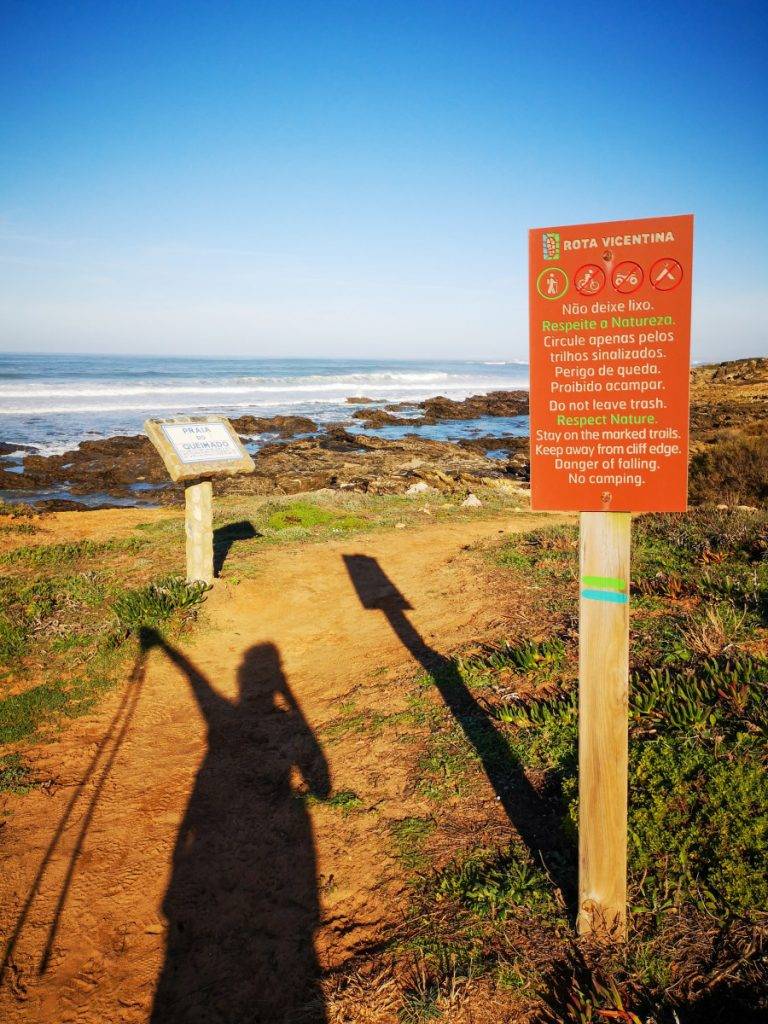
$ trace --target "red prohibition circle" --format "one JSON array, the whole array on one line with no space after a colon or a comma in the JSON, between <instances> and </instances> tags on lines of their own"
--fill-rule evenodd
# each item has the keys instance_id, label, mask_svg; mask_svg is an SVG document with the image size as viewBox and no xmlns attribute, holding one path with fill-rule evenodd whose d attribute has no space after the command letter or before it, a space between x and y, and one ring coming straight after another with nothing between
<instances>
[{"instance_id":1,"label":"red prohibition circle","mask_svg":"<svg viewBox=\"0 0 768 1024\"><path fill-rule=\"evenodd\" d=\"M615 290L623 294L630 294L636 291L642 283L643 279L643 272L639 264L633 261L623 261L616 266L612 274L612 282Z\"/></svg>"},{"instance_id":2,"label":"red prohibition circle","mask_svg":"<svg viewBox=\"0 0 768 1024\"><path fill-rule=\"evenodd\" d=\"M586 296L592 296L597 294L604 288L606 281L606 274L604 270L595 264L586 264L579 269L574 277L574 286L579 293Z\"/></svg>"},{"instance_id":3,"label":"red prohibition circle","mask_svg":"<svg viewBox=\"0 0 768 1024\"><path fill-rule=\"evenodd\" d=\"M649 273L649 280L653 287L661 291L669 291L678 286L682 280L684 275L681 264L672 257L658 259L651 267Z\"/></svg>"}]
</instances>

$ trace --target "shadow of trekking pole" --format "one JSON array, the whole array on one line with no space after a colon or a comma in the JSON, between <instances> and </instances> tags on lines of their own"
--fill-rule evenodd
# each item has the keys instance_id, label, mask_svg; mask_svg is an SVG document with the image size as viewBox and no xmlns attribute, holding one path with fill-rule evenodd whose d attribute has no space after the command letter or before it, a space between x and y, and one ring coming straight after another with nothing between
<instances>
[{"instance_id":1,"label":"shadow of trekking pole","mask_svg":"<svg viewBox=\"0 0 768 1024\"><path fill-rule=\"evenodd\" d=\"M44 974L47 969L66 902L82 848L106 782L126 736L138 705L145 676L148 648L142 637L140 649L124 692L110 723L81 779L76 785L40 864L6 947L0 967L0 985L12 961L14 952L34 902L40 890L44 877L62 838L91 783L96 779L79 824L77 836L55 906L38 969L39 974Z\"/></svg>"}]
</instances>

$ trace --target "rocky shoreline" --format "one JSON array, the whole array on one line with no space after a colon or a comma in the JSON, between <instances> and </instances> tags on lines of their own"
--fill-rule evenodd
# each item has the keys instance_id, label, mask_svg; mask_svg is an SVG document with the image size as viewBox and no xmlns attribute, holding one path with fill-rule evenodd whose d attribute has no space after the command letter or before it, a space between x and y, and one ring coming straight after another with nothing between
<instances>
[{"instance_id":1,"label":"rocky shoreline","mask_svg":"<svg viewBox=\"0 0 768 1024\"><path fill-rule=\"evenodd\" d=\"M508 480L523 483L528 479L528 442L526 436L479 437L457 442L434 441L412 432L415 427L483 417L525 417L529 411L527 391L500 391L471 397L461 402L438 396L418 403L384 407L384 402L362 396L349 403L361 406L352 415L366 431L388 426L411 428L405 436L395 439L359 432L348 424L334 423L321 426L304 416L257 417L246 414L230 421L246 443L256 435L269 435L269 440L252 453L257 467L252 475L215 482L217 493L275 495L329 488L375 493L402 493L419 480L441 490L468 489L483 482ZM174 504L183 500L183 488L171 484L160 458L146 436L134 435L82 441L74 450L46 457L27 451L21 466L12 465L8 456L20 446L0 445L0 490L40 508L54 510L107 507L112 499L158 504ZM98 506L78 500L78 496L103 496ZM65 490L69 497L45 498L41 494ZM504 458L488 458L485 452L502 453ZM393 415L407 410L411 416Z\"/></svg>"},{"instance_id":2,"label":"rocky shoreline","mask_svg":"<svg viewBox=\"0 0 768 1024\"><path fill-rule=\"evenodd\" d=\"M439 396L417 403L388 404L383 400L359 395L348 403L358 407L351 415L365 433L348 424L334 423L321 426L304 416L255 417L247 414L231 421L246 443L256 435L268 435L268 440L253 453L257 469L252 475L216 482L218 493L277 495L328 488L374 493L402 493L420 481L444 491L467 490L482 483L510 484L524 487L529 477L529 437L510 434L482 435L452 442L428 439L413 432L413 428L453 421L527 417L528 391L496 391L458 401ZM9 456L20 448L0 442L0 490L40 508L60 509L94 508L93 495L103 496L102 505L118 502L174 504L183 500L182 488L170 484L161 460L146 437L139 435L84 441L75 449L60 455L42 456L29 449L21 465L14 465ZM709 458L719 445L738 443L742 437L760 450L768 445L768 359L755 358L697 367L691 373L691 421L693 461ZM392 438L369 432L391 427L402 428L403 436ZM65 491L66 497L43 498L42 495ZM77 498L89 496L87 504Z\"/></svg>"}]
</instances>

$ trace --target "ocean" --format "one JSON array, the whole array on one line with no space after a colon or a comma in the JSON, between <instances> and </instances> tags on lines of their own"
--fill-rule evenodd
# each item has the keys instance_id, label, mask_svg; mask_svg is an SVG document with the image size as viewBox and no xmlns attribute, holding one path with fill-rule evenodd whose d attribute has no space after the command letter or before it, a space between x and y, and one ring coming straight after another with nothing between
<instances>
[{"instance_id":1,"label":"ocean","mask_svg":"<svg viewBox=\"0 0 768 1024\"><path fill-rule=\"evenodd\" d=\"M0 354L0 440L12 444L31 445L43 455L69 450L85 439L140 433L147 417L180 414L220 413L234 417L248 413L260 416L289 414L309 416L319 423L350 422L355 407L346 402L349 397L365 397L392 402L416 402L439 394L456 400L492 391L528 388L528 365L510 361L427 361L271 359L212 359L86 355ZM420 427L417 432L436 439L454 440L480 433L499 435L526 432L520 424L486 418ZM404 432L402 427L387 427L375 433L392 438Z\"/></svg>"}]
</instances>

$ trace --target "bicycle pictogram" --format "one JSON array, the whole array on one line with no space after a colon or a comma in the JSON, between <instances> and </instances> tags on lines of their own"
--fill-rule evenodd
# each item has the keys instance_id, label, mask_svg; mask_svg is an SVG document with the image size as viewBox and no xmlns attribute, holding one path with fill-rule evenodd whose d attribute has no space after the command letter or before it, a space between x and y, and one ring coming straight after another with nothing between
<instances>
[{"instance_id":1,"label":"bicycle pictogram","mask_svg":"<svg viewBox=\"0 0 768 1024\"><path fill-rule=\"evenodd\" d=\"M604 270L600 267L594 264L586 264L579 269L574 278L574 286L579 293L586 296L590 296L598 294L602 289L606 282L606 275Z\"/></svg>"}]
</instances>

